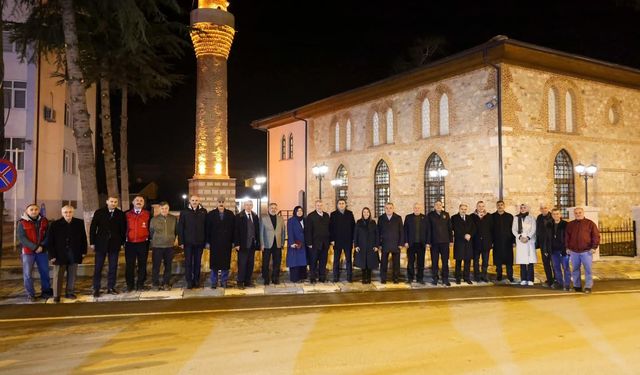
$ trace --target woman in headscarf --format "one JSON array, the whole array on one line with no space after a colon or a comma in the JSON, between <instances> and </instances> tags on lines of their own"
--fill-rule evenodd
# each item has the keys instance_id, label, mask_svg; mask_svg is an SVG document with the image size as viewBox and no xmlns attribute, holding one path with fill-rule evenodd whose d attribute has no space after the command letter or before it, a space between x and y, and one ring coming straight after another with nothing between
<instances>
[{"instance_id":1,"label":"woman in headscarf","mask_svg":"<svg viewBox=\"0 0 640 375\"><path fill-rule=\"evenodd\" d=\"M366 207L362 209L361 218L357 221L354 233L355 266L362 269L362 283L365 284L371 283L371 279L372 269L378 268L379 264L378 243L378 229L374 219L371 218L371 213L369 208Z\"/></svg>"},{"instance_id":2,"label":"woman in headscarf","mask_svg":"<svg viewBox=\"0 0 640 375\"><path fill-rule=\"evenodd\" d=\"M286 264L289 268L290 280L293 282L299 282L307 278L307 263L304 233L304 229L305 223L303 210L301 206L296 206L293 211L293 216L287 220L288 245L286 259Z\"/></svg>"},{"instance_id":3,"label":"woman in headscarf","mask_svg":"<svg viewBox=\"0 0 640 375\"><path fill-rule=\"evenodd\" d=\"M512 232L516 239L516 256L515 263L520 264L521 270L521 285L534 285L534 265L537 261L535 242L536 228L536 221L534 217L529 214L529 206L524 203L520 205L520 213L514 217L512 228Z\"/></svg>"}]
</instances>

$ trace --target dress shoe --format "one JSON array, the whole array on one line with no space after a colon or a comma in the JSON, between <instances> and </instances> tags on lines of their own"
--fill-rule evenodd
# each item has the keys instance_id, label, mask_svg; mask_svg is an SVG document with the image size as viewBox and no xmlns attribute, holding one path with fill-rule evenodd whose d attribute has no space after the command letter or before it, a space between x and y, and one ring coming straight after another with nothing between
<instances>
[{"instance_id":1,"label":"dress shoe","mask_svg":"<svg viewBox=\"0 0 640 375\"><path fill-rule=\"evenodd\" d=\"M212 286L211 284L211 289L215 289L213 290L217 289L217 285L213 284Z\"/></svg>"},{"instance_id":2,"label":"dress shoe","mask_svg":"<svg viewBox=\"0 0 640 375\"><path fill-rule=\"evenodd\" d=\"M383 284L386 284L386 280L383 280L379 283Z\"/></svg>"},{"instance_id":3,"label":"dress shoe","mask_svg":"<svg viewBox=\"0 0 640 375\"><path fill-rule=\"evenodd\" d=\"M580 287L574 287L574 291L577 292L582 292L582 288Z\"/></svg>"},{"instance_id":4,"label":"dress shoe","mask_svg":"<svg viewBox=\"0 0 640 375\"><path fill-rule=\"evenodd\" d=\"M472 281L470 280L465 280L465 282L469 285L473 285Z\"/></svg>"},{"instance_id":5,"label":"dress shoe","mask_svg":"<svg viewBox=\"0 0 640 375\"><path fill-rule=\"evenodd\" d=\"M310 279L310 283L313 284L317 283L316 282L316 280L314 279Z\"/></svg>"},{"instance_id":6,"label":"dress shoe","mask_svg":"<svg viewBox=\"0 0 640 375\"><path fill-rule=\"evenodd\" d=\"M455 283L458 285L462 284L461 283L461 280L460 279L456 279Z\"/></svg>"},{"instance_id":7,"label":"dress shoe","mask_svg":"<svg viewBox=\"0 0 640 375\"><path fill-rule=\"evenodd\" d=\"M399 282L399 280L398 279L394 279L393 282L393 284L398 284Z\"/></svg>"},{"instance_id":8,"label":"dress shoe","mask_svg":"<svg viewBox=\"0 0 640 375\"><path fill-rule=\"evenodd\" d=\"M585 294L591 294L592 292L591 288L585 288L584 291Z\"/></svg>"},{"instance_id":9,"label":"dress shoe","mask_svg":"<svg viewBox=\"0 0 640 375\"><path fill-rule=\"evenodd\" d=\"M172 286L170 283L169 285L165 285L165 290L169 291L172 290Z\"/></svg>"},{"instance_id":10,"label":"dress shoe","mask_svg":"<svg viewBox=\"0 0 640 375\"><path fill-rule=\"evenodd\" d=\"M72 300L76 300L77 298L77 296L76 295L72 293L67 293L69 294L65 294L65 298Z\"/></svg>"},{"instance_id":11,"label":"dress shoe","mask_svg":"<svg viewBox=\"0 0 640 375\"><path fill-rule=\"evenodd\" d=\"M244 283L242 282L238 282L237 287L239 288L237 289L244 290L245 288Z\"/></svg>"},{"instance_id":12,"label":"dress shoe","mask_svg":"<svg viewBox=\"0 0 640 375\"><path fill-rule=\"evenodd\" d=\"M100 291L94 291L93 293L93 297L97 298L100 297Z\"/></svg>"},{"instance_id":13,"label":"dress shoe","mask_svg":"<svg viewBox=\"0 0 640 375\"><path fill-rule=\"evenodd\" d=\"M107 293L111 295L116 295L120 293L115 289L112 288L107 290Z\"/></svg>"},{"instance_id":14,"label":"dress shoe","mask_svg":"<svg viewBox=\"0 0 640 375\"><path fill-rule=\"evenodd\" d=\"M61 297L54 297L53 299L54 303L59 303L61 299L59 298Z\"/></svg>"},{"instance_id":15,"label":"dress shoe","mask_svg":"<svg viewBox=\"0 0 640 375\"><path fill-rule=\"evenodd\" d=\"M510 283L514 283L515 281L513 277L509 278L508 279Z\"/></svg>"},{"instance_id":16,"label":"dress shoe","mask_svg":"<svg viewBox=\"0 0 640 375\"><path fill-rule=\"evenodd\" d=\"M277 285L278 285L280 284L279 280L274 280L273 279L272 284Z\"/></svg>"},{"instance_id":17,"label":"dress shoe","mask_svg":"<svg viewBox=\"0 0 640 375\"><path fill-rule=\"evenodd\" d=\"M437 280L432 280L431 283L431 285L436 286L437 286Z\"/></svg>"},{"instance_id":18,"label":"dress shoe","mask_svg":"<svg viewBox=\"0 0 640 375\"><path fill-rule=\"evenodd\" d=\"M448 281L446 281L445 280L444 285L448 287L451 286L450 282Z\"/></svg>"}]
</instances>

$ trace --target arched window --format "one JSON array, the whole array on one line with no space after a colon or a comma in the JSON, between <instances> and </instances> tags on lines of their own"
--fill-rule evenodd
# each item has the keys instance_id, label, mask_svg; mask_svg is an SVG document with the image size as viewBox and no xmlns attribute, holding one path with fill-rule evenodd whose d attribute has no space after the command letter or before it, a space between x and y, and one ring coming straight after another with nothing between
<instances>
[{"instance_id":1,"label":"arched window","mask_svg":"<svg viewBox=\"0 0 640 375\"><path fill-rule=\"evenodd\" d=\"M390 108L388 108L386 114L386 131L387 135L386 144L390 144L394 142L394 119L393 110Z\"/></svg>"},{"instance_id":2,"label":"arched window","mask_svg":"<svg viewBox=\"0 0 640 375\"><path fill-rule=\"evenodd\" d=\"M431 128L430 115L430 103L428 99L429 98L425 98L422 103L421 110L421 130L422 138L426 138L430 137Z\"/></svg>"},{"instance_id":3,"label":"arched window","mask_svg":"<svg viewBox=\"0 0 640 375\"><path fill-rule=\"evenodd\" d=\"M573 132L575 128L574 123L574 113L573 96L570 91L567 91L565 95L565 131L569 133Z\"/></svg>"},{"instance_id":4,"label":"arched window","mask_svg":"<svg viewBox=\"0 0 640 375\"><path fill-rule=\"evenodd\" d=\"M377 165L375 170L374 185L374 213L376 217L381 216L384 212L384 207L387 202L389 202L390 196L390 174L389 169L387 164L384 160L380 160Z\"/></svg>"},{"instance_id":5,"label":"arched window","mask_svg":"<svg viewBox=\"0 0 640 375\"><path fill-rule=\"evenodd\" d=\"M336 122L335 127L335 151L338 152L340 151L340 124Z\"/></svg>"},{"instance_id":6,"label":"arched window","mask_svg":"<svg viewBox=\"0 0 640 375\"><path fill-rule=\"evenodd\" d=\"M445 180L447 173L442 160L437 153L432 153L427 160L425 165L424 178L425 208L426 212L429 212L434 209L435 202L440 201L445 205Z\"/></svg>"},{"instance_id":7,"label":"arched window","mask_svg":"<svg viewBox=\"0 0 640 375\"><path fill-rule=\"evenodd\" d=\"M380 144L380 121L379 116L377 112L373 113L372 124L373 130L372 128L373 134L373 145L376 146Z\"/></svg>"},{"instance_id":8,"label":"arched window","mask_svg":"<svg viewBox=\"0 0 640 375\"><path fill-rule=\"evenodd\" d=\"M289 156L288 154L289 159L293 159L294 151L294 138L292 133L290 133L289 136Z\"/></svg>"},{"instance_id":9,"label":"arched window","mask_svg":"<svg viewBox=\"0 0 640 375\"><path fill-rule=\"evenodd\" d=\"M281 160L285 160L286 158L286 139L284 135L283 134L281 141Z\"/></svg>"},{"instance_id":10,"label":"arched window","mask_svg":"<svg viewBox=\"0 0 640 375\"><path fill-rule=\"evenodd\" d=\"M555 157L554 166L554 198L556 207L562 210L563 217L568 217L568 213L567 208L575 206L575 192L574 169L572 160L566 150L562 149Z\"/></svg>"},{"instance_id":11,"label":"arched window","mask_svg":"<svg viewBox=\"0 0 640 375\"><path fill-rule=\"evenodd\" d=\"M340 165L336 172L335 178L342 181L342 184L336 187L336 204L338 199L343 199L347 200L348 182L348 178L347 169L342 165Z\"/></svg>"},{"instance_id":12,"label":"arched window","mask_svg":"<svg viewBox=\"0 0 640 375\"><path fill-rule=\"evenodd\" d=\"M548 104L548 131L557 131L557 115L556 98L556 94L555 89L551 88L548 91L548 98L547 96Z\"/></svg>"},{"instance_id":13,"label":"arched window","mask_svg":"<svg viewBox=\"0 0 640 375\"><path fill-rule=\"evenodd\" d=\"M440 135L449 135L449 101L448 96L445 92L440 98L439 107L439 123Z\"/></svg>"},{"instance_id":14,"label":"arched window","mask_svg":"<svg viewBox=\"0 0 640 375\"><path fill-rule=\"evenodd\" d=\"M350 119L348 119L346 125L345 145L345 149L348 151L352 150L351 149L351 133L352 129L351 128L351 124Z\"/></svg>"}]
</instances>

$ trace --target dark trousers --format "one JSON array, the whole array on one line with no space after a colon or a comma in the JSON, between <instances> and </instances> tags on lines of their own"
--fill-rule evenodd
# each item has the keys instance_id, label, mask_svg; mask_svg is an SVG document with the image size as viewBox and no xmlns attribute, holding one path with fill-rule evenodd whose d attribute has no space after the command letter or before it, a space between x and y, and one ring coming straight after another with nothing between
<instances>
[{"instance_id":1,"label":"dark trousers","mask_svg":"<svg viewBox=\"0 0 640 375\"><path fill-rule=\"evenodd\" d=\"M458 283L462 278L465 281L470 281L470 259L456 259L455 266L455 278ZM462 264L464 261L464 267Z\"/></svg>"},{"instance_id":2,"label":"dark trousers","mask_svg":"<svg viewBox=\"0 0 640 375\"><path fill-rule=\"evenodd\" d=\"M143 287L146 280L148 253L149 249L148 246L148 242L143 242L133 243L127 242L125 245L125 276L127 287L130 291L135 286L139 288ZM136 270L137 265L137 284L135 278Z\"/></svg>"},{"instance_id":3,"label":"dark trousers","mask_svg":"<svg viewBox=\"0 0 640 375\"><path fill-rule=\"evenodd\" d=\"M410 282L414 280L414 276L417 281L420 282L424 281L425 255L426 255L425 244L419 243L412 243L408 249L408 256L407 273L408 281ZM415 272L415 267L417 267L417 272Z\"/></svg>"},{"instance_id":4,"label":"dark trousers","mask_svg":"<svg viewBox=\"0 0 640 375\"><path fill-rule=\"evenodd\" d=\"M551 254L549 253L545 253L544 249L541 249L542 259L542 261L546 278L546 283L550 286L552 285L555 279L553 273L553 271L551 263Z\"/></svg>"},{"instance_id":5,"label":"dark trousers","mask_svg":"<svg viewBox=\"0 0 640 375\"><path fill-rule=\"evenodd\" d=\"M481 278L487 281L487 275L488 271L490 248L483 249L485 248L475 248L474 246L473 253L473 261L474 277L475 281L479 281ZM480 266L480 258L482 262Z\"/></svg>"},{"instance_id":6,"label":"dark trousers","mask_svg":"<svg viewBox=\"0 0 640 375\"><path fill-rule=\"evenodd\" d=\"M505 264L507 276L508 280L513 281L513 265L512 263L508 263L506 264ZM500 281L502 280L502 264L496 264L496 268L497 280Z\"/></svg>"},{"instance_id":7,"label":"dark trousers","mask_svg":"<svg viewBox=\"0 0 640 375\"><path fill-rule=\"evenodd\" d=\"M108 266L107 289L115 289L117 275L117 271L119 255L119 246L118 248L105 251L95 251L95 260L93 280L93 287L94 291L99 291L101 287L101 282L102 272L105 261L108 256Z\"/></svg>"},{"instance_id":8,"label":"dark trousers","mask_svg":"<svg viewBox=\"0 0 640 375\"><path fill-rule=\"evenodd\" d=\"M388 262L388 258L390 254L392 258L392 278L393 282L397 282L399 280L400 270L400 252L398 251L393 252L384 250L383 249L382 254L380 274L380 278L381 282L386 282L387 278Z\"/></svg>"},{"instance_id":9,"label":"dark trousers","mask_svg":"<svg viewBox=\"0 0 640 375\"><path fill-rule=\"evenodd\" d=\"M438 263L441 256L442 259L442 277L443 281L447 281L449 278L449 267L448 263L450 250L449 247L449 243L438 243L431 246L432 272L433 281L437 281L439 277L439 271Z\"/></svg>"},{"instance_id":10,"label":"dark trousers","mask_svg":"<svg viewBox=\"0 0 640 375\"><path fill-rule=\"evenodd\" d=\"M264 248L262 256L262 275L265 285L270 282L275 283L279 283L280 270L282 259L282 248L278 248L274 239L273 245L270 249ZM269 270L270 263L272 263L272 268L271 277Z\"/></svg>"},{"instance_id":11,"label":"dark trousers","mask_svg":"<svg viewBox=\"0 0 640 375\"><path fill-rule=\"evenodd\" d=\"M294 267L290 267L289 270L290 277L290 281L294 282L298 282L307 278L307 267L305 266L298 266Z\"/></svg>"},{"instance_id":12,"label":"dark trousers","mask_svg":"<svg viewBox=\"0 0 640 375\"><path fill-rule=\"evenodd\" d=\"M315 243L313 247L309 248L310 262L310 273L309 277L311 282L315 282L317 278L321 282L326 282L326 267L328 256L329 240L321 242Z\"/></svg>"},{"instance_id":13,"label":"dark trousers","mask_svg":"<svg viewBox=\"0 0 640 375\"><path fill-rule=\"evenodd\" d=\"M248 286L252 284L252 277L254 266L255 250L241 247L238 252L238 268L237 281L239 285L244 285Z\"/></svg>"},{"instance_id":14,"label":"dark trousers","mask_svg":"<svg viewBox=\"0 0 640 375\"><path fill-rule=\"evenodd\" d=\"M152 251L152 282L154 286L165 285L170 285L171 274L172 270L172 262L174 255L174 250L171 246L170 248L154 248ZM159 278L161 265L164 263L163 279L161 284Z\"/></svg>"},{"instance_id":15,"label":"dark trousers","mask_svg":"<svg viewBox=\"0 0 640 375\"><path fill-rule=\"evenodd\" d=\"M531 264L522 264L520 265L521 269L521 281L529 281L533 282L534 280L534 264L530 263Z\"/></svg>"},{"instance_id":16,"label":"dark trousers","mask_svg":"<svg viewBox=\"0 0 640 375\"><path fill-rule=\"evenodd\" d=\"M201 268L201 264L204 245L188 245L184 244L185 270L185 277L188 288L193 287L198 287L200 283Z\"/></svg>"},{"instance_id":17,"label":"dark trousers","mask_svg":"<svg viewBox=\"0 0 640 375\"><path fill-rule=\"evenodd\" d=\"M345 257L345 265L347 276L347 281L350 282L352 281L352 273L353 269L352 262L352 244L340 244L336 243L333 248L334 251L333 256L333 278L335 282L339 281L340 277L340 261L341 255L344 251Z\"/></svg>"},{"instance_id":18,"label":"dark trousers","mask_svg":"<svg viewBox=\"0 0 640 375\"><path fill-rule=\"evenodd\" d=\"M75 294L74 287L77 273L78 263L73 264L63 265L54 265L53 291L54 297L60 297L64 279L65 281L65 272L66 274L66 290L65 295Z\"/></svg>"}]
</instances>

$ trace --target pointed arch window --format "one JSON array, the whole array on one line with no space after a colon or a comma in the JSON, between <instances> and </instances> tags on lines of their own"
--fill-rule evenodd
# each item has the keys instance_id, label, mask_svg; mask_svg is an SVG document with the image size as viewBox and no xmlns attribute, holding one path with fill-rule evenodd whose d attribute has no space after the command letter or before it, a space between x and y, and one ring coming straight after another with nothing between
<instances>
[{"instance_id":1,"label":"pointed arch window","mask_svg":"<svg viewBox=\"0 0 640 375\"><path fill-rule=\"evenodd\" d=\"M380 144L380 121L379 116L377 112L373 113L372 123L373 141L373 145L376 146Z\"/></svg>"},{"instance_id":2,"label":"pointed arch window","mask_svg":"<svg viewBox=\"0 0 640 375\"><path fill-rule=\"evenodd\" d=\"M445 92L440 98L439 107L439 123L440 135L449 135L449 100L448 96Z\"/></svg>"},{"instance_id":3,"label":"pointed arch window","mask_svg":"<svg viewBox=\"0 0 640 375\"><path fill-rule=\"evenodd\" d=\"M285 135L282 135L281 142L281 160L286 160L286 155L287 157L286 150L286 146L287 148Z\"/></svg>"},{"instance_id":4,"label":"pointed arch window","mask_svg":"<svg viewBox=\"0 0 640 375\"><path fill-rule=\"evenodd\" d=\"M351 123L349 118L346 123L345 145L345 149L348 151L352 150L351 149L351 134L352 129L351 128Z\"/></svg>"},{"instance_id":5,"label":"pointed arch window","mask_svg":"<svg viewBox=\"0 0 640 375\"><path fill-rule=\"evenodd\" d=\"M394 143L394 119L393 110L390 108L388 108L386 114L386 137L387 135L386 143L389 144Z\"/></svg>"},{"instance_id":6,"label":"pointed arch window","mask_svg":"<svg viewBox=\"0 0 640 375\"><path fill-rule=\"evenodd\" d=\"M390 201L390 174L389 169L387 164L384 160L380 160L377 165L375 170L374 183L374 213L376 217L381 216L384 212L384 207L386 203Z\"/></svg>"},{"instance_id":7,"label":"pointed arch window","mask_svg":"<svg viewBox=\"0 0 640 375\"><path fill-rule=\"evenodd\" d=\"M575 128L574 123L574 102L572 93L568 90L565 95L565 131L569 133L573 133Z\"/></svg>"},{"instance_id":8,"label":"pointed arch window","mask_svg":"<svg viewBox=\"0 0 640 375\"><path fill-rule=\"evenodd\" d=\"M347 191L348 193L348 176L347 169L342 165L340 165L337 170L335 176L336 180L340 180L342 182L341 185L336 186L336 204L339 199L343 199L347 200L348 198Z\"/></svg>"},{"instance_id":9,"label":"pointed arch window","mask_svg":"<svg viewBox=\"0 0 640 375\"><path fill-rule=\"evenodd\" d=\"M430 103L428 98L426 98L422 101L421 110L421 130L422 138L426 138L430 137L431 130L430 111Z\"/></svg>"},{"instance_id":10,"label":"pointed arch window","mask_svg":"<svg viewBox=\"0 0 640 375\"><path fill-rule=\"evenodd\" d=\"M335 128L335 152L339 152L340 150L340 124L337 122L336 121Z\"/></svg>"},{"instance_id":11,"label":"pointed arch window","mask_svg":"<svg viewBox=\"0 0 640 375\"><path fill-rule=\"evenodd\" d=\"M424 178L425 209L427 213L433 210L436 202L441 201L445 206L445 180L447 173L443 161L437 153L432 153L427 160L425 165Z\"/></svg>"},{"instance_id":12,"label":"pointed arch window","mask_svg":"<svg viewBox=\"0 0 640 375\"><path fill-rule=\"evenodd\" d=\"M563 217L568 217L568 212L567 208L575 206L575 190L574 169L572 159L566 150L562 149L556 156L554 162L554 195L555 207L561 209Z\"/></svg>"},{"instance_id":13,"label":"pointed arch window","mask_svg":"<svg viewBox=\"0 0 640 375\"><path fill-rule=\"evenodd\" d=\"M290 133L289 136L289 148L288 155L289 159L293 159L294 151L294 138L292 133Z\"/></svg>"}]
</instances>

